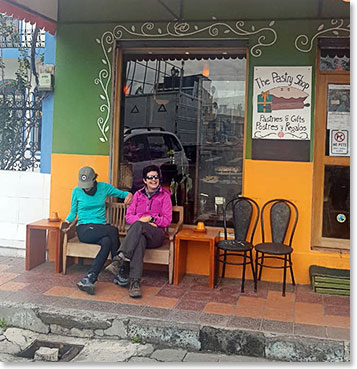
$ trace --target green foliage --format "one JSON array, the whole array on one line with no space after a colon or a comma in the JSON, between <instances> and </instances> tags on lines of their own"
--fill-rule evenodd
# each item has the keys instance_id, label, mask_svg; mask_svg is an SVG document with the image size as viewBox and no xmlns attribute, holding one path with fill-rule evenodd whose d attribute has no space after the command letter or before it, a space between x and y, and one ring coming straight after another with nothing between
<instances>
[{"instance_id":1,"label":"green foliage","mask_svg":"<svg viewBox=\"0 0 357 369\"><path fill-rule=\"evenodd\" d=\"M6 321L2 318L0 318L0 329L3 329L1 330L6 331L7 327Z\"/></svg>"},{"instance_id":2,"label":"green foliage","mask_svg":"<svg viewBox=\"0 0 357 369\"><path fill-rule=\"evenodd\" d=\"M131 339L132 343L141 343L142 341L141 337L140 336L136 336Z\"/></svg>"}]
</instances>

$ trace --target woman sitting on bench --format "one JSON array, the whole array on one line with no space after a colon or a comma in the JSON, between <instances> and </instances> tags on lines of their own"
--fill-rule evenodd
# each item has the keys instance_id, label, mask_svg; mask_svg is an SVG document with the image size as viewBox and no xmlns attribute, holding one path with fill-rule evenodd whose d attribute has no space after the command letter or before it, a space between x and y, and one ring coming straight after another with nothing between
<instances>
[{"instance_id":1,"label":"woman sitting on bench","mask_svg":"<svg viewBox=\"0 0 357 369\"><path fill-rule=\"evenodd\" d=\"M80 241L86 243L92 243L100 245L101 247L92 265L89 269L87 276L77 283L79 289L90 294L94 294L94 285L107 259L110 252L113 259L117 254L120 242L117 228L106 223L105 210L105 201L107 197L111 196L124 199L124 204L130 204L133 196L130 192L122 191L107 183L96 181L97 175L91 167L82 167L79 172L78 187L75 187L72 192L71 209L69 214L63 223L66 229L78 214L78 218L76 230Z\"/></svg>"},{"instance_id":2,"label":"woman sitting on bench","mask_svg":"<svg viewBox=\"0 0 357 369\"><path fill-rule=\"evenodd\" d=\"M126 213L126 221L131 225L119 249L118 274L114 280L115 283L123 287L129 285L129 296L133 298L137 298L142 296L140 282L143 269L143 261L146 248L157 248L162 246L165 238L165 228L171 224L172 218L172 210L171 195L169 191L160 186L160 171L158 167L154 165L150 165L143 169L143 181L145 186L134 194L133 200Z\"/></svg>"}]
</instances>

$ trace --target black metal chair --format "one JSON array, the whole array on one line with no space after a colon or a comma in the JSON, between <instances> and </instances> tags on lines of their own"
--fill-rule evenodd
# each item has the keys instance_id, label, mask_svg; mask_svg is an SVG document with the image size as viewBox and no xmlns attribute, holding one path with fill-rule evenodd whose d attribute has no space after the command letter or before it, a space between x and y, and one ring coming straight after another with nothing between
<instances>
[{"instance_id":1,"label":"black metal chair","mask_svg":"<svg viewBox=\"0 0 357 369\"><path fill-rule=\"evenodd\" d=\"M263 267L280 269L284 269L283 276L283 290L282 295L285 296L286 286L286 276L287 268L290 269L292 284L295 285L291 256L293 249L291 246L298 219L298 209L291 201L283 199L273 199L264 204L261 211L261 219L262 243L255 245L256 256L255 269L258 276L256 282L261 279L262 271ZM279 259L284 261L283 266L279 265L268 265L264 263L266 259ZM264 219L269 219L269 231L264 226ZM261 267L258 274L258 264ZM271 238L271 242L265 241Z\"/></svg>"},{"instance_id":2,"label":"black metal chair","mask_svg":"<svg viewBox=\"0 0 357 369\"><path fill-rule=\"evenodd\" d=\"M246 265L250 262L254 280L254 288L256 288L256 274L254 269L252 251L253 247L252 243L259 217L259 208L256 202L249 198L240 196L234 198L227 203L224 209L223 217L224 221L224 240L222 240L217 243L216 257L216 276L215 281L217 281L218 267L219 263L223 263L221 278L224 278L225 272L226 264L243 266L242 274L241 291L244 292L245 275ZM227 220L229 212L232 215L235 239L228 239L227 228ZM232 256L235 261L235 257L243 257L243 261L235 262L232 261ZM250 236L248 241L247 239L249 230ZM230 260L227 262L227 256L230 256Z\"/></svg>"}]
</instances>

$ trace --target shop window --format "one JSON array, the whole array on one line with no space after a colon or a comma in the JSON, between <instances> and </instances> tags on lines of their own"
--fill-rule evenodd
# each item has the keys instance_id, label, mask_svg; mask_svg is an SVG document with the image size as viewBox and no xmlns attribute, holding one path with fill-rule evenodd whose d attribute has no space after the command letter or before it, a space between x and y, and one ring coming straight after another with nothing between
<instances>
[{"instance_id":1,"label":"shop window","mask_svg":"<svg viewBox=\"0 0 357 369\"><path fill-rule=\"evenodd\" d=\"M349 65L342 69L332 67L327 70L321 67L321 61L326 53L321 49L319 62L320 66L316 86L315 142L314 161L313 214L312 219L312 246L349 250L350 246L349 240L350 236L350 137L351 133L350 126L350 84ZM349 55L349 51L342 54Z\"/></svg>"},{"instance_id":2,"label":"shop window","mask_svg":"<svg viewBox=\"0 0 357 369\"><path fill-rule=\"evenodd\" d=\"M124 160L129 162L133 162L135 163L140 162L146 160L148 153L146 149L147 144L146 146L145 138L143 137L138 136L128 140L124 143Z\"/></svg>"},{"instance_id":3,"label":"shop window","mask_svg":"<svg viewBox=\"0 0 357 369\"><path fill-rule=\"evenodd\" d=\"M321 49L320 67L321 71L350 71L350 49Z\"/></svg>"},{"instance_id":4,"label":"shop window","mask_svg":"<svg viewBox=\"0 0 357 369\"><path fill-rule=\"evenodd\" d=\"M120 138L119 168L129 168L133 176L131 190L135 191L142 186L141 171L143 166L151 163L160 166L162 173L163 185L171 190L173 203L185 207L185 223L193 224L200 220L211 226L221 226L223 221L222 209L225 203L242 191L242 179L246 75L246 63L245 52L237 50L200 52L175 49L169 50L167 55L154 50L131 53L125 52L123 59L123 65L120 125L125 128ZM135 136L141 136L141 141L146 147L141 150L142 155L134 160L134 150L129 147Z\"/></svg>"},{"instance_id":5,"label":"shop window","mask_svg":"<svg viewBox=\"0 0 357 369\"><path fill-rule=\"evenodd\" d=\"M325 166L324 185L323 225L322 236L324 237L342 239L350 239L350 167L334 166Z\"/></svg>"},{"instance_id":6,"label":"shop window","mask_svg":"<svg viewBox=\"0 0 357 369\"><path fill-rule=\"evenodd\" d=\"M147 137L149 150L151 159L153 160L157 159L168 158L170 149L165 140L165 137L160 135L148 135Z\"/></svg>"},{"instance_id":7,"label":"shop window","mask_svg":"<svg viewBox=\"0 0 357 369\"><path fill-rule=\"evenodd\" d=\"M182 151L182 147L180 146L179 142L176 138L172 136L168 136L167 138L169 143L170 150L172 150L176 152L178 152Z\"/></svg>"},{"instance_id":8,"label":"shop window","mask_svg":"<svg viewBox=\"0 0 357 369\"><path fill-rule=\"evenodd\" d=\"M320 71L350 71L350 38L322 38L318 40L320 60L319 61Z\"/></svg>"}]
</instances>

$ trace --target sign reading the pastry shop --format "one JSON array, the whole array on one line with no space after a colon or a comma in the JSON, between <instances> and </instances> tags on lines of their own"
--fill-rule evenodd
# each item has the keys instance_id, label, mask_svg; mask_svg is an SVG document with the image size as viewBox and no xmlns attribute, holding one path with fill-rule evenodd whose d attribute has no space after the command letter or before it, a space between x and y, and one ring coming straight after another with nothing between
<instances>
[{"instance_id":1,"label":"sign reading the pastry shop","mask_svg":"<svg viewBox=\"0 0 357 369\"><path fill-rule=\"evenodd\" d=\"M253 104L252 137L258 139L306 140L310 140L311 114L311 91L312 67L308 66L294 67L254 67L253 90Z\"/></svg>"}]
</instances>

